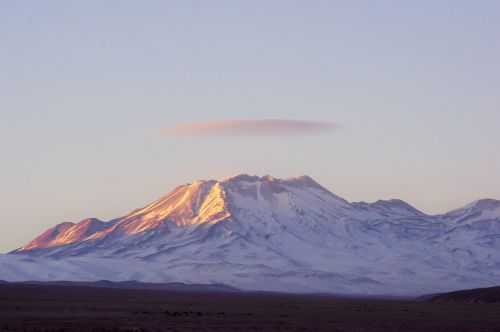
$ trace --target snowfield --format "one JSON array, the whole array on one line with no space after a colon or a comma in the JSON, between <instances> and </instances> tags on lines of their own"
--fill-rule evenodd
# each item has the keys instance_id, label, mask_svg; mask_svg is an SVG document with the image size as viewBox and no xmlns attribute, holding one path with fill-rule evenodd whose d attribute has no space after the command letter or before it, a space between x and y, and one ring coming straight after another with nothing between
<instances>
[{"instance_id":1,"label":"snowfield","mask_svg":"<svg viewBox=\"0 0 500 332\"><path fill-rule=\"evenodd\" d=\"M126 216L105 222L95 219L87 219L77 223L62 223L49 230L25 246L7 255L0 256L0 279L9 281L48 280L86 281L104 280L121 281L134 280L148 282L221 283L247 290L264 290L303 293L318 292L344 294L414 295L500 285L500 201L488 199L478 201L444 215L429 216L400 200L379 201L374 203L351 203L333 194L309 177L286 179L242 175L221 181L199 181L179 187L161 199Z\"/></svg>"}]
</instances>

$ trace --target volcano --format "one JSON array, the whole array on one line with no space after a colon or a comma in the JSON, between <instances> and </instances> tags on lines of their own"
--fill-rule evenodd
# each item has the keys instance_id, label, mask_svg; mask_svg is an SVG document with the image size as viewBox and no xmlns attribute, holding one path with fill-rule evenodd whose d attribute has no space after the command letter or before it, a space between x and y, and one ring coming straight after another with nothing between
<instances>
[{"instance_id":1,"label":"volcano","mask_svg":"<svg viewBox=\"0 0 500 332\"><path fill-rule=\"evenodd\" d=\"M334 194L308 176L285 179L263 176L238 175L224 180L197 181L178 187L162 198L125 216L107 221L91 218L76 223L63 222L48 230L29 243L7 255L0 256L0 279L12 281L35 280L43 281L52 280L93 281L97 280L225 284L247 290L356 294L416 295L461 289L493 286L500 283L500 201L489 199L481 200L442 215L429 215L401 200L381 200L373 203L350 202Z\"/></svg>"}]
</instances>

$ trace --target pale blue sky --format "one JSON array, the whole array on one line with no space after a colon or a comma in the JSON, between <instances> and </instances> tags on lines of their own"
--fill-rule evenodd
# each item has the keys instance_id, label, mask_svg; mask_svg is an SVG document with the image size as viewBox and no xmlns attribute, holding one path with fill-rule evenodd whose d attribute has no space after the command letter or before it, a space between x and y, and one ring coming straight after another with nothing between
<instances>
[{"instance_id":1,"label":"pale blue sky","mask_svg":"<svg viewBox=\"0 0 500 332\"><path fill-rule=\"evenodd\" d=\"M440 213L483 197L500 198L500 1L88 1L0 1L0 150L2 156L0 178L1 252L16 248L53 224L93 216L106 219L122 215L170 191L176 185L203 178L218 178L242 172L280 177L308 174L350 201L401 198L429 213ZM230 120L235 119L279 119L336 122L340 127L336 132L306 137L173 137L160 134L163 129L181 123Z\"/></svg>"}]
</instances>

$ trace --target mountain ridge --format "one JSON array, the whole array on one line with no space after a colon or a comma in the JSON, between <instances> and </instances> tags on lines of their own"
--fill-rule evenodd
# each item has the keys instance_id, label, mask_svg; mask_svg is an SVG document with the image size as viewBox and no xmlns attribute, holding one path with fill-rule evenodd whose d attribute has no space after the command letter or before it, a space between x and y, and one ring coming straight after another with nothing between
<instances>
[{"instance_id":1,"label":"mountain ridge","mask_svg":"<svg viewBox=\"0 0 500 332\"><path fill-rule=\"evenodd\" d=\"M305 185L320 188L326 192L331 193L313 179L306 175L284 179L280 179L267 175L261 177L244 174L240 174L220 180L197 180L187 184L179 186L169 193L142 208L136 209L124 216L106 222L94 217L84 219L78 222L62 222L49 229L26 245L12 252L17 253L33 249L41 249L70 244L80 241L95 239L105 236L109 232L114 231L116 227L121 227L127 234L133 234L147 230L148 226L134 221L135 217L147 214L152 210L156 210L163 205L175 206L160 213L160 220L167 216L179 226L185 225L185 221L181 218L193 217L193 209L200 208L202 213L200 218L207 222L215 222L231 216L225 207L228 203L224 201L224 190L221 186L234 186L246 182L256 182L280 185L286 184L291 185ZM180 203L191 195L198 195L197 199L191 202L196 206L183 206L172 202L171 198L180 196L184 195ZM160 226L161 221L156 219L151 226ZM201 207L200 203L207 199L212 201ZM92 225L96 231L91 234L87 232ZM106 232L104 225L110 226ZM179 216L178 212L184 213L184 216ZM179 206L185 210L178 211ZM117 226L117 221L122 225ZM216 204L212 207L210 203ZM207 195L209 197L199 197Z\"/></svg>"},{"instance_id":2,"label":"mountain ridge","mask_svg":"<svg viewBox=\"0 0 500 332\"><path fill-rule=\"evenodd\" d=\"M240 174L220 180L198 180L177 187L172 191L158 200L142 208L136 209L122 217L104 221L94 217L86 218L78 222L62 222L44 232L26 245L12 252L17 253L29 250L61 246L81 241L99 238L107 234L105 229L109 227L111 232L118 220L129 220L163 204L171 203L168 198L179 194L179 190L184 195L194 194L185 191L198 187L203 191L208 186L212 186L210 190L217 186L226 185L233 185L240 182L257 182L313 186L319 188L333 195L344 202L360 208L376 208L387 213L392 213L396 210L403 209L416 215L432 217L443 217L460 213L466 210L480 211L494 207L500 207L500 200L488 198L474 201L462 207L443 214L427 214L419 210L407 202L399 199L390 199L378 200L372 203L362 201L350 203L346 200L335 195L312 178L306 175L282 179L267 175L261 177L255 175ZM131 235L148 229L147 225L130 222L122 228ZM214 222L230 217L230 213L224 208L227 203L219 200L221 209L214 214ZM178 218L175 208L165 214L173 217L179 226L183 224L182 218ZM211 199L223 199L221 191L219 195L215 194ZM161 222L157 220L152 226L160 226ZM192 216L193 211L182 211ZM207 216L201 216L202 219L207 219ZM206 211L210 206L205 206ZM221 190L218 186L215 190Z\"/></svg>"},{"instance_id":3,"label":"mountain ridge","mask_svg":"<svg viewBox=\"0 0 500 332\"><path fill-rule=\"evenodd\" d=\"M253 176L243 174L221 180L201 180L180 186L161 198L124 216L105 222L98 219L86 219L78 223L62 223L48 230L24 247L14 251L0 262L0 266L12 272L12 278L33 278L33 274L25 270L43 261L44 280L62 276L67 278L131 280L158 282L224 283L241 289L283 291L291 287L310 292L327 292L333 287L335 293L349 293L386 294L390 290L401 294L438 292L456 289L489 286L500 279L500 207L496 200L482 200L442 215L427 215L402 200L380 200L373 203L349 202L331 192L308 176L285 179ZM10 262L17 259L17 265Z\"/></svg>"}]
</instances>

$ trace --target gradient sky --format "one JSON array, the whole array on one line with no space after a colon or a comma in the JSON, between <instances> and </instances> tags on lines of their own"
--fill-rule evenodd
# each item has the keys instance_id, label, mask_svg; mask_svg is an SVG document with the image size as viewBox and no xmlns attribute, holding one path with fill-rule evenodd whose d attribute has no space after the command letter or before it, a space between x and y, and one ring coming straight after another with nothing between
<instances>
[{"instance_id":1,"label":"gradient sky","mask_svg":"<svg viewBox=\"0 0 500 332\"><path fill-rule=\"evenodd\" d=\"M197 179L219 178L240 173L285 177L308 174L339 195L352 201L400 198L429 213L441 213L482 197L500 198L500 1L88 1L0 1L0 213L1 217L0 252L14 249L54 224L93 216L105 219L120 216L163 195L177 185ZM165 135L165 130L184 124L241 120L258 121L271 119L335 123L336 130L316 134L219 136L215 135Z\"/></svg>"}]
</instances>

